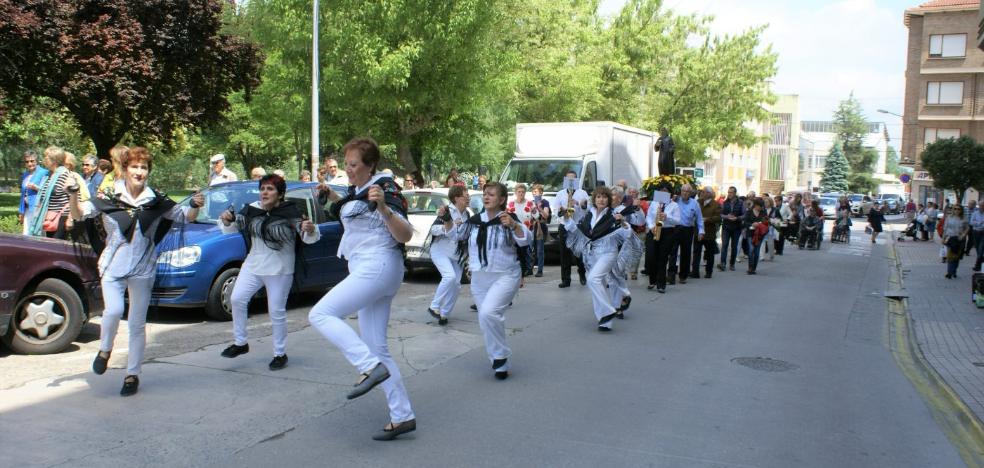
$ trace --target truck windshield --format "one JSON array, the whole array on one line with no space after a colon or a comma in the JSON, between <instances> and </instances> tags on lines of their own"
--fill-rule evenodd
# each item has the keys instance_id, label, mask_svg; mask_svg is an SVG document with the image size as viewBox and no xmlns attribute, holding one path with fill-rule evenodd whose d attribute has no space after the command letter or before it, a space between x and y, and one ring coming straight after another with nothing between
<instances>
[{"instance_id":1,"label":"truck windshield","mask_svg":"<svg viewBox=\"0 0 984 468\"><path fill-rule=\"evenodd\" d=\"M511 193L517 184L522 183L527 184L529 192L532 184L543 184L545 192L556 192L561 189L563 179L567 170L574 170L580 176L583 162L574 160L521 159L512 159L506 168L500 180Z\"/></svg>"}]
</instances>

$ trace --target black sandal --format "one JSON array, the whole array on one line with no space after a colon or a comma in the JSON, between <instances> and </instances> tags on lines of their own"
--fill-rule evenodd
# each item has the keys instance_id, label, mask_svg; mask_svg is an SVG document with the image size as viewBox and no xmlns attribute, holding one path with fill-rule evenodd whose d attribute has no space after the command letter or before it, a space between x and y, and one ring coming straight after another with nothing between
<instances>
[{"instance_id":1,"label":"black sandal","mask_svg":"<svg viewBox=\"0 0 984 468\"><path fill-rule=\"evenodd\" d=\"M415 418L395 425L392 422L387 424L382 431L372 436L373 440L382 441L388 441L393 440L399 435L410 432L415 431L416 427L416 423Z\"/></svg>"}]
</instances>

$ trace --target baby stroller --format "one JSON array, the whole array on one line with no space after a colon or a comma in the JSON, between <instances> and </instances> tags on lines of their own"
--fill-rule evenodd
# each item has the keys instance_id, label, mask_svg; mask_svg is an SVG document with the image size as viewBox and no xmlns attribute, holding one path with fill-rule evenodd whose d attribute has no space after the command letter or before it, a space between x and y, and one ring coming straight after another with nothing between
<instances>
[{"instance_id":1,"label":"baby stroller","mask_svg":"<svg viewBox=\"0 0 984 468\"><path fill-rule=\"evenodd\" d=\"M919 232L918 223L915 219L909 222L906 228L898 237L898 241L904 241L906 237L911 237L913 241L919 240Z\"/></svg>"}]
</instances>

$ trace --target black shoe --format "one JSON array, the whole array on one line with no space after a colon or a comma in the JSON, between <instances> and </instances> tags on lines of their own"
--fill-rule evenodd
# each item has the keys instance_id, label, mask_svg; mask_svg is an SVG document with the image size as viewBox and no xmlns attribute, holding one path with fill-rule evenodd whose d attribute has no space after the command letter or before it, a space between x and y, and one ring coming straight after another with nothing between
<instances>
[{"instance_id":1,"label":"black shoe","mask_svg":"<svg viewBox=\"0 0 984 468\"><path fill-rule=\"evenodd\" d=\"M503 380L507 379L509 375L508 371L496 371L494 374L495 378L499 380Z\"/></svg>"},{"instance_id":2,"label":"black shoe","mask_svg":"<svg viewBox=\"0 0 984 468\"><path fill-rule=\"evenodd\" d=\"M269 364L269 369L273 371L282 369L287 366L288 358L286 354L274 357Z\"/></svg>"},{"instance_id":3,"label":"black shoe","mask_svg":"<svg viewBox=\"0 0 984 468\"><path fill-rule=\"evenodd\" d=\"M712 273L711 271L707 271L704 276L705 279L709 279L712 278Z\"/></svg>"},{"instance_id":4,"label":"black shoe","mask_svg":"<svg viewBox=\"0 0 984 468\"><path fill-rule=\"evenodd\" d=\"M433 318L440 319L441 317L439 313L431 308L428 308L428 312Z\"/></svg>"},{"instance_id":5,"label":"black shoe","mask_svg":"<svg viewBox=\"0 0 984 468\"><path fill-rule=\"evenodd\" d=\"M735 266L736 265L732 264L728 266L730 271L735 271Z\"/></svg>"},{"instance_id":6,"label":"black shoe","mask_svg":"<svg viewBox=\"0 0 984 468\"><path fill-rule=\"evenodd\" d=\"M478 312L477 311L477 304L473 304L470 306L470 310Z\"/></svg>"},{"instance_id":7,"label":"black shoe","mask_svg":"<svg viewBox=\"0 0 984 468\"><path fill-rule=\"evenodd\" d=\"M398 435L415 431L416 427L415 418L395 425L390 424L390 429L383 428L383 430L372 436L373 440L382 441L387 441L394 440Z\"/></svg>"},{"instance_id":8,"label":"black shoe","mask_svg":"<svg viewBox=\"0 0 984 468\"><path fill-rule=\"evenodd\" d=\"M139 380L138 376L134 375L127 375L124 380L120 393L121 396L131 396L137 393L139 385Z\"/></svg>"},{"instance_id":9,"label":"black shoe","mask_svg":"<svg viewBox=\"0 0 984 468\"><path fill-rule=\"evenodd\" d=\"M354 399L367 393L373 388L390 377L390 374L387 368L381 363L378 363L370 372L361 374L363 378L353 386L356 387L347 395L347 399Z\"/></svg>"},{"instance_id":10,"label":"black shoe","mask_svg":"<svg viewBox=\"0 0 984 468\"><path fill-rule=\"evenodd\" d=\"M618 310L621 312L627 311L631 304L632 300L631 296L627 296L621 301L621 306ZM625 317L621 317L619 318L623 318Z\"/></svg>"},{"instance_id":11,"label":"black shoe","mask_svg":"<svg viewBox=\"0 0 984 468\"><path fill-rule=\"evenodd\" d=\"M248 343L241 346L235 344L229 345L226 349L222 351L221 356L228 358L234 358L242 354L245 354L249 352L249 347Z\"/></svg>"},{"instance_id":12,"label":"black shoe","mask_svg":"<svg viewBox=\"0 0 984 468\"><path fill-rule=\"evenodd\" d=\"M724 270L725 272L725 265L723 263L719 263L717 266L718 269L723 272Z\"/></svg>"},{"instance_id":13,"label":"black shoe","mask_svg":"<svg viewBox=\"0 0 984 468\"><path fill-rule=\"evenodd\" d=\"M108 360L111 354L111 351L107 352L105 358L103 355L104 351L99 351L92 364L92 369L95 374L100 375L104 374L107 369L108 365Z\"/></svg>"},{"instance_id":14,"label":"black shoe","mask_svg":"<svg viewBox=\"0 0 984 468\"><path fill-rule=\"evenodd\" d=\"M527 276L531 276L533 275L533 271L531 270L524 270L522 276L526 277Z\"/></svg>"},{"instance_id":15,"label":"black shoe","mask_svg":"<svg viewBox=\"0 0 984 468\"><path fill-rule=\"evenodd\" d=\"M689 275L689 278L696 279L700 279L701 277L700 273L698 272L694 272Z\"/></svg>"},{"instance_id":16,"label":"black shoe","mask_svg":"<svg viewBox=\"0 0 984 468\"><path fill-rule=\"evenodd\" d=\"M542 271L538 271L538 272L534 274L534 277L542 277L543 275Z\"/></svg>"},{"instance_id":17,"label":"black shoe","mask_svg":"<svg viewBox=\"0 0 984 468\"><path fill-rule=\"evenodd\" d=\"M566 288L570 287L570 282L568 281L566 282L562 282L557 286L560 288Z\"/></svg>"},{"instance_id":18,"label":"black shoe","mask_svg":"<svg viewBox=\"0 0 984 468\"><path fill-rule=\"evenodd\" d=\"M650 290L654 289L657 286L654 284L649 284L648 286L647 284L647 289Z\"/></svg>"},{"instance_id":19,"label":"black shoe","mask_svg":"<svg viewBox=\"0 0 984 468\"><path fill-rule=\"evenodd\" d=\"M587 281L585 276L581 276L579 279L581 286L586 285Z\"/></svg>"},{"instance_id":20,"label":"black shoe","mask_svg":"<svg viewBox=\"0 0 984 468\"><path fill-rule=\"evenodd\" d=\"M440 317L438 321L438 324L442 326L443 326L447 325L448 321L449 320L445 317Z\"/></svg>"},{"instance_id":21,"label":"black shoe","mask_svg":"<svg viewBox=\"0 0 984 468\"><path fill-rule=\"evenodd\" d=\"M687 282L687 277L681 277L679 281L681 285L682 284L686 284Z\"/></svg>"},{"instance_id":22,"label":"black shoe","mask_svg":"<svg viewBox=\"0 0 984 468\"><path fill-rule=\"evenodd\" d=\"M625 316L624 317L624 312L620 311L617 311L615 315L616 320L617 319L624 320Z\"/></svg>"},{"instance_id":23,"label":"black shoe","mask_svg":"<svg viewBox=\"0 0 984 468\"><path fill-rule=\"evenodd\" d=\"M672 277L667 279L667 284L670 285L674 285L676 284L676 280Z\"/></svg>"},{"instance_id":24,"label":"black shoe","mask_svg":"<svg viewBox=\"0 0 984 468\"><path fill-rule=\"evenodd\" d=\"M657 288L657 292L663 294L665 294L666 290L665 287L660 287L662 288Z\"/></svg>"},{"instance_id":25,"label":"black shoe","mask_svg":"<svg viewBox=\"0 0 984 468\"><path fill-rule=\"evenodd\" d=\"M611 332L612 330L613 329L606 327L602 326L598 326L598 331L603 332Z\"/></svg>"}]
</instances>

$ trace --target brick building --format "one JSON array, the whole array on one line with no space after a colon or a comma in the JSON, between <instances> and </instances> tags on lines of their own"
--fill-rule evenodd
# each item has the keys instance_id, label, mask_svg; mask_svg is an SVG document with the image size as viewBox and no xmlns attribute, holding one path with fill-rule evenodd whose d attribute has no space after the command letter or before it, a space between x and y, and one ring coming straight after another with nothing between
<instances>
[{"instance_id":1,"label":"brick building","mask_svg":"<svg viewBox=\"0 0 984 468\"><path fill-rule=\"evenodd\" d=\"M926 145L940 138L953 138L966 135L984 142L984 51L977 48L980 0L933 0L905 11L904 22L908 29L908 41L905 78L906 79L901 154L902 164L914 166L914 176L911 185L911 195L919 204L931 199L941 203L945 193L933 187L933 181L920 165L920 156ZM979 198L976 191L966 194L971 198Z\"/></svg>"}]
</instances>

